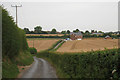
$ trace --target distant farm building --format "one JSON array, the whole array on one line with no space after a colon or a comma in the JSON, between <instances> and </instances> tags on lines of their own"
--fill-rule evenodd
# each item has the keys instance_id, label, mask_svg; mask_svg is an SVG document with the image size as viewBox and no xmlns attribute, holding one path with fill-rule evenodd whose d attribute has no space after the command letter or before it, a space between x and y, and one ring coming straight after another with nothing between
<instances>
[{"instance_id":1,"label":"distant farm building","mask_svg":"<svg viewBox=\"0 0 120 80\"><path fill-rule=\"evenodd\" d=\"M111 38L108 34L105 38L106 39L112 39L112 36Z\"/></svg>"},{"instance_id":2,"label":"distant farm building","mask_svg":"<svg viewBox=\"0 0 120 80\"><path fill-rule=\"evenodd\" d=\"M83 36L81 32L80 31L78 32L71 32L70 35L70 39L73 40L82 40Z\"/></svg>"}]
</instances>

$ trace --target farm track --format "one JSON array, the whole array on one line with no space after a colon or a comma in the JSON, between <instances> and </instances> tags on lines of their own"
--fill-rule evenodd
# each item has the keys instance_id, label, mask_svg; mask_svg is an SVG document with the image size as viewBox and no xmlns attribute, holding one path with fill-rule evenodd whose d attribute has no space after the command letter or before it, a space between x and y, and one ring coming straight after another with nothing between
<instances>
[{"instance_id":1,"label":"farm track","mask_svg":"<svg viewBox=\"0 0 120 80\"><path fill-rule=\"evenodd\" d=\"M62 41L53 48L56 49L60 44L64 42L65 41Z\"/></svg>"}]
</instances>

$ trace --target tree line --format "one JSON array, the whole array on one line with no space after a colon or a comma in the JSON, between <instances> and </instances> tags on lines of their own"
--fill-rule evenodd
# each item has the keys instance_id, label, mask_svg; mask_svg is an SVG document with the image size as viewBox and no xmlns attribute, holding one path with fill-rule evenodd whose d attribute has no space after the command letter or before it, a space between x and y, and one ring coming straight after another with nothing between
<instances>
[{"instance_id":1,"label":"tree line","mask_svg":"<svg viewBox=\"0 0 120 80\"><path fill-rule=\"evenodd\" d=\"M69 30L64 30L60 32L58 31L54 28L50 31L43 31L41 26L36 26L33 31L30 31L29 28L24 28L25 33L28 34L70 34L71 31ZM80 29L76 29L71 32L79 32L79 31L83 34L97 33L103 33L105 32L95 30L91 30L91 32L87 30L85 32L78 30Z\"/></svg>"}]
</instances>

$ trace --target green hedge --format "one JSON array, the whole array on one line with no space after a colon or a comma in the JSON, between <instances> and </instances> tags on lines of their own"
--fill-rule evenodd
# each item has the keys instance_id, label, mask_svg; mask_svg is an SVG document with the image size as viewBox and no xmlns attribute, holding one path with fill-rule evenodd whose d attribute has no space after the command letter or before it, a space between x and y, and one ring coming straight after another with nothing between
<instances>
[{"instance_id":1,"label":"green hedge","mask_svg":"<svg viewBox=\"0 0 120 80\"><path fill-rule=\"evenodd\" d=\"M56 45L57 46L61 41L62 43L62 40L57 41L55 44L54 43L52 47L47 50L48 51L50 51L54 49Z\"/></svg>"},{"instance_id":2,"label":"green hedge","mask_svg":"<svg viewBox=\"0 0 120 80\"><path fill-rule=\"evenodd\" d=\"M34 48L29 48L30 53L33 54L37 54L37 50Z\"/></svg>"},{"instance_id":3,"label":"green hedge","mask_svg":"<svg viewBox=\"0 0 120 80\"><path fill-rule=\"evenodd\" d=\"M118 50L119 49L111 49L113 50L97 51L86 52L76 53L69 53L71 54L67 53L61 54L53 52L46 52L48 51L40 53L36 56L46 58L51 62L53 63L51 64L54 64L57 69L61 69L58 71L63 72L59 75L63 74L64 75L59 77L70 78L103 78L110 79L110 77L117 78L119 78L120 76L118 76L119 71L118 70L118 54L120 52L120 48L118 53ZM117 71L112 74L112 71L116 70L117 70ZM57 72L58 74L60 73L58 72Z\"/></svg>"},{"instance_id":4,"label":"green hedge","mask_svg":"<svg viewBox=\"0 0 120 80\"><path fill-rule=\"evenodd\" d=\"M15 23L12 17L8 15L10 14L7 11L0 6L0 8L2 8L2 74L3 72L2 76L3 80L5 78L16 78L19 73L19 71L17 65L21 65L19 66L23 65L21 66L30 65L33 61L33 60L32 56L28 50L28 45L27 43L25 34L23 30L19 28L18 27Z\"/></svg>"},{"instance_id":5,"label":"green hedge","mask_svg":"<svg viewBox=\"0 0 120 80\"><path fill-rule=\"evenodd\" d=\"M83 34L83 38L104 38L108 35L106 34L96 36L98 35L94 34L95 35L87 34ZM118 39L120 36L120 35L109 35L110 37Z\"/></svg>"},{"instance_id":6,"label":"green hedge","mask_svg":"<svg viewBox=\"0 0 120 80\"><path fill-rule=\"evenodd\" d=\"M55 51L59 49L65 42L66 41L64 41L60 43L57 48L56 48L51 51Z\"/></svg>"},{"instance_id":7,"label":"green hedge","mask_svg":"<svg viewBox=\"0 0 120 80\"><path fill-rule=\"evenodd\" d=\"M13 19L11 16L9 16L8 12L4 9L2 9L2 50L3 58L5 56L9 56L10 58L14 58L13 57L18 55L19 53L20 52L28 49L28 44L27 43L25 34L23 30L19 28L18 28Z\"/></svg>"},{"instance_id":8,"label":"green hedge","mask_svg":"<svg viewBox=\"0 0 120 80\"><path fill-rule=\"evenodd\" d=\"M64 39L65 38L69 38L71 36L67 35L63 35L65 36L26 36L26 38L60 38Z\"/></svg>"}]
</instances>

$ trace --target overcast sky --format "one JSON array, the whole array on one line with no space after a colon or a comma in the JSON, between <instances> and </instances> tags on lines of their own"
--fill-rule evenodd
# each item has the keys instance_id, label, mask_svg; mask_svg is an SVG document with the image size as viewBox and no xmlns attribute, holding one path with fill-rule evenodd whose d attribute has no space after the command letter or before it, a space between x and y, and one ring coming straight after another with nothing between
<instances>
[{"instance_id":1,"label":"overcast sky","mask_svg":"<svg viewBox=\"0 0 120 80\"><path fill-rule=\"evenodd\" d=\"M89 30L89 31L93 29L96 30L100 30L105 32L110 31L117 31L118 29L118 3L116 2L79 2L70 2L66 1L68 2L21 2L17 3L9 2L2 2L2 3L7 10L8 10L10 15L13 16L13 17L15 21L15 8L10 6L13 5L18 4L22 4L22 7L19 7L18 10L18 26L23 29L25 27L30 28L28 29L33 30L35 26L40 25L43 29L44 30L50 30L56 27L57 31L68 30L72 31L76 29L83 30L81 31Z\"/></svg>"}]
</instances>

